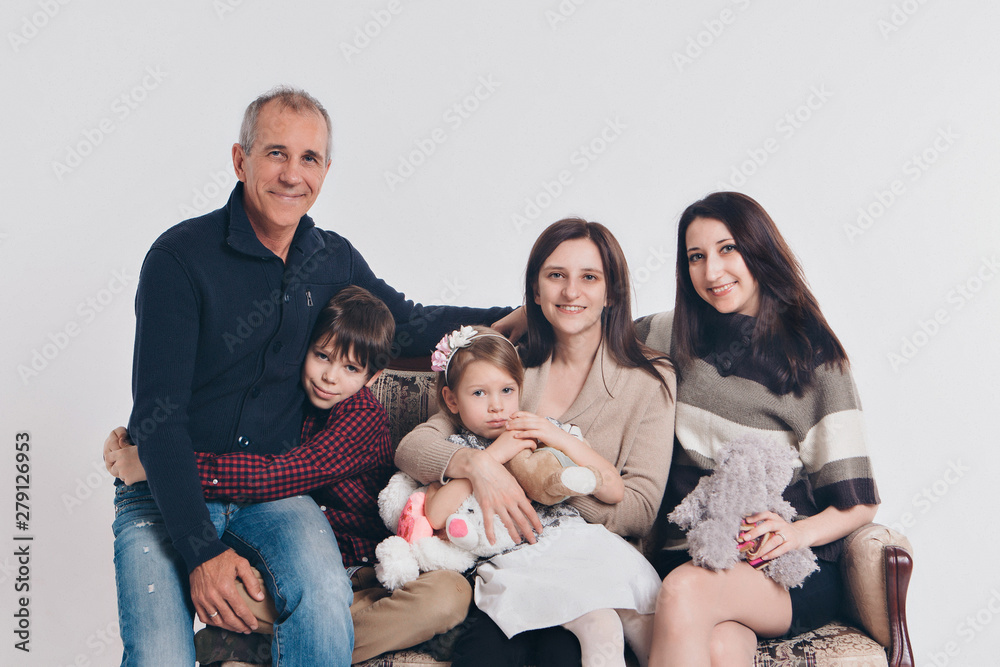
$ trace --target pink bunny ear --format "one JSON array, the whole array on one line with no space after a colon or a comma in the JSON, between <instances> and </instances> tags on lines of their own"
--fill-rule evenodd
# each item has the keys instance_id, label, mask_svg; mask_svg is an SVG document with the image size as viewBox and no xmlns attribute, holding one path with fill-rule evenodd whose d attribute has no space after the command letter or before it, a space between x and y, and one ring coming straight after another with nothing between
<instances>
[{"instance_id":1,"label":"pink bunny ear","mask_svg":"<svg viewBox=\"0 0 1000 667\"><path fill-rule=\"evenodd\" d=\"M433 535L433 529L425 515L424 506L426 492L418 491L410 495L402 511L397 528L397 534L411 544L423 538Z\"/></svg>"}]
</instances>

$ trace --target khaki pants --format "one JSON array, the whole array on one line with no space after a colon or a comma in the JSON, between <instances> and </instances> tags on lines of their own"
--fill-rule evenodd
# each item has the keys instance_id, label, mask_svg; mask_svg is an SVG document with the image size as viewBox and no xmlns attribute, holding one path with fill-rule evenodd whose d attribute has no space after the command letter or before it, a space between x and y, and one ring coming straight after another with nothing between
<instances>
[{"instance_id":1,"label":"khaki pants","mask_svg":"<svg viewBox=\"0 0 1000 667\"><path fill-rule=\"evenodd\" d=\"M374 567L365 567L358 570L351 578L354 594L350 610L354 623L355 639L352 663L358 663L386 652L408 648L449 630L465 619L472 597L472 588L462 575L454 571L442 570L423 573L415 580L392 592L381 587L375 576ZM238 584L243 599L259 621L258 633L271 634L277 614L272 599L265 589L265 601L256 601L249 597L242 585ZM263 588L263 580L257 572L258 578Z\"/></svg>"}]
</instances>

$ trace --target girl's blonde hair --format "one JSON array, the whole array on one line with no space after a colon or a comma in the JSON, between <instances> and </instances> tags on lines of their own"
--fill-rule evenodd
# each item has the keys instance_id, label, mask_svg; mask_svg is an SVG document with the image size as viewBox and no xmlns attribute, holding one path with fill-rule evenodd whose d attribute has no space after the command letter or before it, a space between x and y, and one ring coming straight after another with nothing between
<instances>
[{"instance_id":1,"label":"girl's blonde hair","mask_svg":"<svg viewBox=\"0 0 1000 667\"><path fill-rule=\"evenodd\" d=\"M454 392L461 382L466 366L475 361L484 361L508 373L515 381L520 392L523 382L524 370L519 356L512 343L495 330L487 326L475 325L471 327L479 334L492 334L490 335L478 335L471 339L470 344L454 351L447 367L447 374L443 371L438 373L437 386L438 405L458 429L463 427L460 416L447 409L443 396L443 390L446 386Z\"/></svg>"}]
</instances>

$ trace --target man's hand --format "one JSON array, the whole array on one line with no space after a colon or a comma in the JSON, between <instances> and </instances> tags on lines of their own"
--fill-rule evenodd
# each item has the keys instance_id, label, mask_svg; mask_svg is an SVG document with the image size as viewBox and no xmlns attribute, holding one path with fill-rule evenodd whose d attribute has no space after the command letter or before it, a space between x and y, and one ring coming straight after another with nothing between
<instances>
[{"instance_id":1,"label":"man's hand","mask_svg":"<svg viewBox=\"0 0 1000 667\"><path fill-rule=\"evenodd\" d=\"M536 543L533 530L542 533L542 525L531 503L520 486L510 473L488 453L480 450L464 449L455 455L468 453L466 478L472 483L474 494L482 509L484 517L491 517L496 513L507 528L511 539L518 544L523 539L530 543ZM493 521L486 520L484 524L485 534L490 544L495 544L496 539L493 529Z\"/></svg>"},{"instance_id":2,"label":"man's hand","mask_svg":"<svg viewBox=\"0 0 1000 667\"><path fill-rule=\"evenodd\" d=\"M257 600L264 600L264 594L249 562L230 549L198 566L190 574L191 597L200 620L207 625L213 625L227 630L248 634L259 627L257 620L240 597L235 584L237 578L242 582L250 596Z\"/></svg>"},{"instance_id":3,"label":"man's hand","mask_svg":"<svg viewBox=\"0 0 1000 667\"><path fill-rule=\"evenodd\" d=\"M507 337L511 342L516 343L527 331L527 317L524 307L518 307L509 314L491 325L496 330Z\"/></svg>"}]
</instances>

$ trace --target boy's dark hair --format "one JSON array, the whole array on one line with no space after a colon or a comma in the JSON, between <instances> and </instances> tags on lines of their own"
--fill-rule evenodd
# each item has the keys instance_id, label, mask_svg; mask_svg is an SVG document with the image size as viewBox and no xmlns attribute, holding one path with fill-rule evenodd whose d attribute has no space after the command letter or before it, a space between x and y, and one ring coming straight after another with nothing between
<instances>
[{"instance_id":1,"label":"boy's dark hair","mask_svg":"<svg viewBox=\"0 0 1000 667\"><path fill-rule=\"evenodd\" d=\"M357 286L349 286L340 290L321 311L312 332L311 344L325 346L332 342L335 353L345 356L351 356L364 366L369 377L389 364L395 329L394 319L386 304L366 290Z\"/></svg>"}]
</instances>

